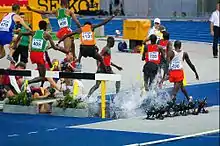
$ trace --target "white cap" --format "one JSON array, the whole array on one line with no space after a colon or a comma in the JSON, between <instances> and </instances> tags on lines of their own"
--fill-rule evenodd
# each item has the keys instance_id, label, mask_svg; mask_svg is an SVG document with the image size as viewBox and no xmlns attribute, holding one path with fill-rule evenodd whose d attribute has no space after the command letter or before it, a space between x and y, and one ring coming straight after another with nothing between
<instances>
[{"instance_id":1,"label":"white cap","mask_svg":"<svg viewBox=\"0 0 220 146\"><path fill-rule=\"evenodd\" d=\"M161 22L159 18L155 18L154 21L154 23L159 23L160 25Z\"/></svg>"}]
</instances>

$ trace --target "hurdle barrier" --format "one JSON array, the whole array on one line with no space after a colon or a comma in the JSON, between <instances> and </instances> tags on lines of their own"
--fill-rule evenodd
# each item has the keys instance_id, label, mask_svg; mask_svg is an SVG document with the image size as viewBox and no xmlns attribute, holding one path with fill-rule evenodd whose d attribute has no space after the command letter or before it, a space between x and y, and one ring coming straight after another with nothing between
<instances>
[{"instance_id":1,"label":"hurdle barrier","mask_svg":"<svg viewBox=\"0 0 220 146\"><path fill-rule=\"evenodd\" d=\"M117 74L110 74L92 73L75 73L69 72L51 71L47 71L45 77L52 78L68 78L75 79L92 80L101 81L101 117L104 118L106 117L106 96L106 81L120 81L121 79L121 75ZM0 69L0 75L20 76L31 77L35 77L39 76L39 74L37 70L16 70L4 69Z\"/></svg>"}]
</instances>

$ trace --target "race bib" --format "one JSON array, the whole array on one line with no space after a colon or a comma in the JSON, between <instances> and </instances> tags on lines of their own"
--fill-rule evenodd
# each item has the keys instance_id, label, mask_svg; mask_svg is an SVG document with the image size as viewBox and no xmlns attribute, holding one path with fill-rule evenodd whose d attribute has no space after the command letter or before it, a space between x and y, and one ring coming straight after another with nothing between
<instances>
[{"instance_id":1,"label":"race bib","mask_svg":"<svg viewBox=\"0 0 220 146\"><path fill-rule=\"evenodd\" d=\"M63 19L58 19L58 24L60 28L67 27L68 26L68 22L67 18L61 18Z\"/></svg>"},{"instance_id":2,"label":"race bib","mask_svg":"<svg viewBox=\"0 0 220 146\"><path fill-rule=\"evenodd\" d=\"M148 53L149 57L148 55L149 60L158 60L159 59L158 55L159 57L159 53L157 52L150 52Z\"/></svg>"},{"instance_id":3,"label":"race bib","mask_svg":"<svg viewBox=\"0 0 220 146\"><path fill-rule=\"evenodd\" d=\"M2 20L1 24L0 22L0 27L6 29L8 29L10 26L10 21L8 20Z\"/></svg>"},{"instance_id":4,"label":"race bib","mask_svg":"<svg viewBox=\"0 0 220 146\"><path fill-rule=\"evenodd\" d=\"M43 40L41 39L33 39L32 44L32 48L37 49L42 49L43 45Z\"/></svg>"},{"instance_id":5,"label":"race bib","mask_svg":"<svg viewBox=\"0 0 220 146\"><path fill-rule=\"evenodd\" d=\"M174 70L178 70L182 68L181 66L181 62L178 60L176 60L172 62L171 65L171 69Z\"/></svg>"},{"instance_id":6,"label":"race bib","mask_svg":"<svg viewBox=\"0 0 220 146\"><path fill-rule=\"evenodd\" d=\"M93 33L91 32L83 32L82 35L82 39L85 40L92 40L93 38Z\"/></svg>"}]
</instances>

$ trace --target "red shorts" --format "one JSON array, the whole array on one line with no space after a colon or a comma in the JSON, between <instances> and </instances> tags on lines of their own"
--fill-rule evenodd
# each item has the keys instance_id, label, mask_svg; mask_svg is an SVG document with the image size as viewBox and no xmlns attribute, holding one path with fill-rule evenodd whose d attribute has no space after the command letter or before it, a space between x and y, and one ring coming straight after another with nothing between
<instances>
[{"instance_id":1,"label":"red shorts","mask_svg":"<svg viewBox=\"0 0 220 146\"><path fill-rule=\"evenodd\" d=\"M179 82L183 81L184 77L184 73L183 70L171 70L169 73L169 81L172 82Z\"/></svg>"},{"instance_id":2,"label":"red shorts","mask_svg":"<svg viewBox=\"0 0 220 146\"><path fill-rule=\"evenodd\" d=\"M30 52L30 57L32 64L36 64L34 63L38 64L43 65L46 63L45 58L44 52Z\"/></svg>"},{"instance_id":3,"label":"red shorts","mask_svg":"<svg viewBox=\"0 0 220 146\"><path fill-rule=\"evenodd\" d=\"M57 38L60 39L64 36L72 32L72 30L68 27L63 27L65 28L61 28L56 34Z\"/></svg>"}]
</instances>

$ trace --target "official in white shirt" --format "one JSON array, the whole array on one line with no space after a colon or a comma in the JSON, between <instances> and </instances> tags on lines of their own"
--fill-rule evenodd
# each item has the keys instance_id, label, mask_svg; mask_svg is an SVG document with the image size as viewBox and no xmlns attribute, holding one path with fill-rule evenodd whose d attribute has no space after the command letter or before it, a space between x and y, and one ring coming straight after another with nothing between
<instances>
[{"instance_id":1,"label":"official in white shirt","mask_svg":"<svg viewBox=\"0 0 220 146\"><path fill-rule=\"evenodd\" d=\"M162 21L158 18L155 18L154 21L154 25L149 31L147 35L147 38L141 43L146 44L147 41L149 41L150 36L153 34L157 36L157 41L161 39L162 39L162 34L160 30L161 22Z\"/></svg>"},{"instance_id":2,"label":"official in white shirt","mask_svg":"<svg viewBox=\"0 0 220 146\"><path fill-rule=\"evenodd\" d=\"M216 7L216 11L213 12L209 20L211 24L210 23L210 28L211 34L213 37L213 56L214 58L218 58L218 44L220 36L219 30L220 32L219 26L220 28L219 23L219 19L220 15L219 14L220 6L220 2L219 2Z\"/></svg>"},{"instance_id":3,"label":"official in white shirt","mask_svg":"<svg viewBox=\"0 0 220 146\"><path fill-rule=\"evenodd\" d=\"M148 34L148 37L151 37L149 36L153 34L156 35L158 40L162 39L161 38L161 33L159 29L161 24L161 20L159 18L155 18L154 21L154 25L150 30Z\"/></svg>"}]
</instances>

